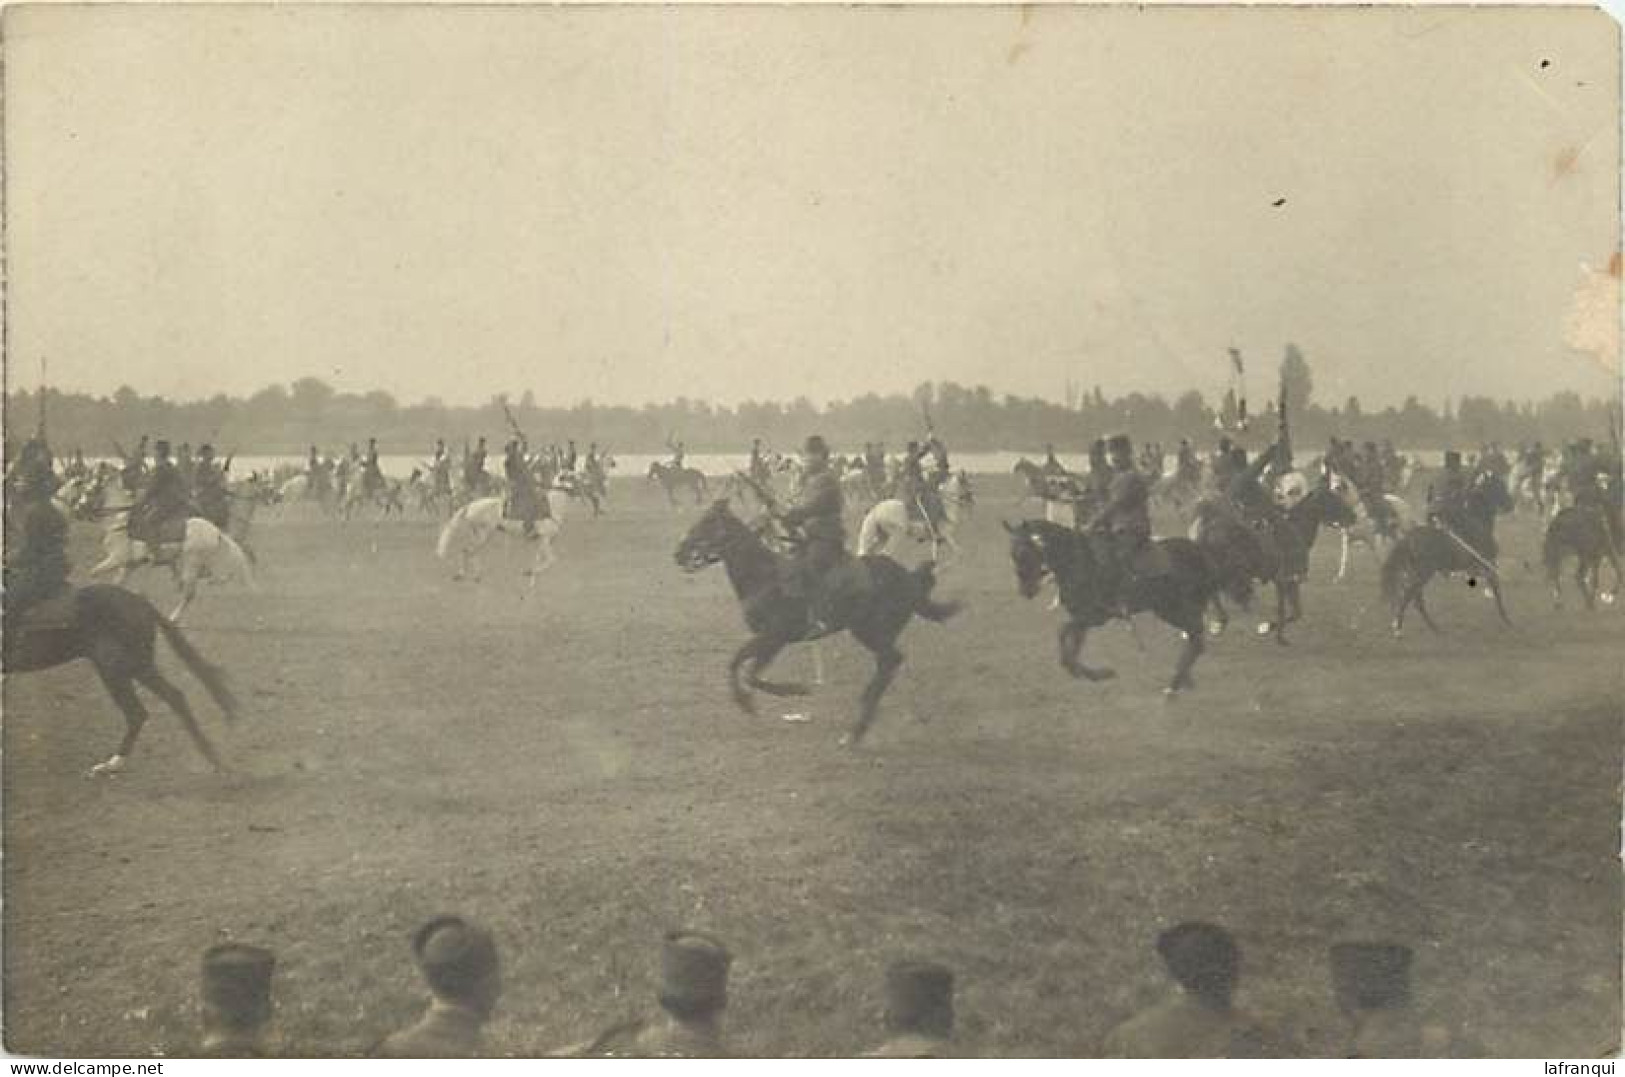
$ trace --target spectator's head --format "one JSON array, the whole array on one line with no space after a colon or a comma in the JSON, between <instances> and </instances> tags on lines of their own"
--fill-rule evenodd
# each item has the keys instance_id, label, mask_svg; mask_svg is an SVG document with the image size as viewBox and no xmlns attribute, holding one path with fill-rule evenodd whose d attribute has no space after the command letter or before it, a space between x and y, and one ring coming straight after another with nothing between
<instances>
[{"instance_id":1,"label":"spectator's head","mask_svg":"<svg viewBox=\"0 0 1625 1077\"><path fill-rule=\"evenodd\" d=\"M1188 992L1207 1004L1223 1008L1229 1007L1239 973L1240 952L1233 938L1223 927L1203 922L1185 922L1159 934L1156 945L1170 975Z\"/></svg>"},{"instance_id":2,"label":"spectator's head","mask_svg":"<svg viewBox=\"0 0 1625 1077\"><path fill-rule=\"evenodd\" d=\"M952 1033L954 1020L953 1001L953 973L945 966L930 962L910 960L893 964L886 972L886 1006L884 1018L889 1031L900 1034L916 1033L947 1039Z\"/></svg>"},{"instance_id":3,"label":"spectator's head","mask_svg":"<svg viewBox=\"0 0 1625 1077\"><path fill-rule=\"evenodd\" d=\"M662 958L662 981L658 1000L668 1012L682 1020L700 1020L713 1017L724 1009L726 1004L728 973L732 957L720 940L702 933L689 931L672 931L665 936Z\"/></svg>"},{"instance_id":4,"label":"spectator's head","mask_svg":"<svg viewBox=\"0 0 1625 1077\"><path fill-rule=\"evenodd\" d=\"M271 989L275 958L271 951L248 945L229 943L211 947L203 954L201 1002L204 1028L208 1036L254 1037L270 1020L272 1010Z\"/></svg>"},{"instance_id":5,"label":"spectator's head","mask_svg":"<svg viewBox=\"0 0 1625 1077\"><path fill-rule=\"evenodd\" d=\"M466 1007L487 1017L493 1010L500 992L500 969L497 951L491 935L479 926L454 916L441 916L431 920L419 929L413 939L413 951L429 988L437 999Z\"/></svg>"}]
</instances>

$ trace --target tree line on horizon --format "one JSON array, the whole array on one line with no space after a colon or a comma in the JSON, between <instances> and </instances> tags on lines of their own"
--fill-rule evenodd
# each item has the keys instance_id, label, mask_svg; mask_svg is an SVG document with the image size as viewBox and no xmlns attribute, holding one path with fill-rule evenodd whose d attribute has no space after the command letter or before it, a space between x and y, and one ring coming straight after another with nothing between
<instances>
[{"instance_id":1,"label":"tree line on horizon","mask_svg":"<svg viewBox=\"0 0 1625 1077\"><path fill-rule=\"evenodd\" d=\"M433 398L405 406L386 392L344 393L313 377L271 385L244 399L220 394L202 400L176 401L123 386L109 397L45 389L43 402L51 444L59 454L77 447L95 457L133 446L143 434L239 454L303 454L312 443L329 452L376 436L384 453L425 453L438 437L454 449L483 435L494 449L512 436L511 416L533 445L574 439L583 450L592 441L618 452L662 452L677 438L692 452L739 452L758 436L779 450L793 450L809 433L822 433L839 452L858 452L866 442L883 441L894 451L932 425L952 450L1040 452L1047 443L1068 454L1084 453L1093 439L1118 431L1171 448L1184 436L1202 449L1224 434L1256 448L1272 441L1277 427L1273 400L1252 403L1248 430L1238 431L1241 403L1233 387L1214 402L1192 388L1171 399L1135 392L1109 399L1099 387L1072 395L1068 404L946 382L924 382L908 394L867 394L817 407L805 397L788 402L747 401L731 408L685 397L635 408L582 402L568 407L541 406L528 391L515 401L500 393L481 406L452 406ZM1312 371L1297 349L1289 346L1278 386L1285 390L1294 445L1303 448L1321 447L1329 436L1423 450L1540 441L1551 447L1584 435L1606 444L1614 424L1610 403L1563 390L1539 401L1514 402L1467 394L1437 410L1412 395L1396 406L1367 410L1354 395L1330 407L1314 399ZM5 395L7 442L36 430L42 394L21 389Z\"/></svg>"}]
</instances>

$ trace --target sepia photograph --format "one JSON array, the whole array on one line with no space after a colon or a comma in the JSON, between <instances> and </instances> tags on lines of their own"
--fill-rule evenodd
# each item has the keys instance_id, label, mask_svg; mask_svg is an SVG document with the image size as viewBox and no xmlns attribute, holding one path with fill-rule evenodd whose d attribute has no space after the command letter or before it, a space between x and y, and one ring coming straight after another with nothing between
<instances>
[{"instance_id":1,"label":"sepia photograph","mask_svg":"<svg viewBox=\"0 0 1625 1077\"><path fill-rule=\"evenodd\" d=\"M4 565L0 751L0 1030L14 1059L156 1061L255 1058L1610 1059L1621 1051L1625 638L1621 335L1621 26L1589 6L18 4L3 9Z\"/></svg>"}]
</instances>

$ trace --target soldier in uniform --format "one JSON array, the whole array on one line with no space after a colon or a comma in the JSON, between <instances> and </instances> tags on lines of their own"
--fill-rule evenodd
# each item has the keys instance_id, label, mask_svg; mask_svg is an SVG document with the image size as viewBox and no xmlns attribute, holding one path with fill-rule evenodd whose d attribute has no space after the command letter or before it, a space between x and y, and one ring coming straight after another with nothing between
<instances>
[{"instance_id":1,"label":"soldier in uniform","mask_svg":"<svg viewBox=\"0 0 1625 1077\"><path fill-rule=\"evenodd\" d=\"M1188 439L1182 438L1178 447L1176 461L1176 472L1181 482L1193 484L1199 480L1201 473L1201 463Z\"/></svg>"},{"instance_id":2,"label":"soldier in uniform","mask_svg":"<svg viewBox=\"0 0 1625 1077\"><path fill-rule=\"evenodd\" d=\"M1052 443L1047 443L1045 447L1045 458L1040 469L1042 474L1047 477L1063 477L1068 473L1063 464L1059 461Z\"/></svg>"},{"instance_id":3,"label":"soldier in uniform","mask_svg":"<svg viewBox=\"0 0 1625 1077\"><path fill-rule=\"evenodd\" d=\"M1149 496L1150 487L1142 473L1135 468L1132 443L1126 435L1118 434L1105 443L1109 468L1101 506L1084 526L1086 531L1104 536L1105 541L1101 549L1110 578L1107 594L1113 596L1119 608L1127 608L1137 588L1136 570L1150 544Z\"/></svg>"},{"instance_id":4,"label":"soldier in uniform","mask_svg":"<svg viewBox=\"0 0 1625 1077\"><path fill-rule=\"evenodd\" d=\"M1209 472L1215 491L1223 495L1227 493L1231 481L1235 476L1235 447L1228 437L1221 437L1210 463Z\"/></svg>"},{"instance_id":5,"label":"soldier in uniform","mask_svg":"<svg viewBox=\"0 0 1625 1077\"><path fill-rule=\"evenodd\" d=\"M464 465L464 485L470 497L483 496L487 485L487 477L485 469L487 455L486 438L481 435L473 452L468 455Z\"/></svg>"},{"instance_id":6,"label":"soldier in uniform","mask_svg":"<svg viewBox=\"0 0 1625 1077\"><path fill-rule=\"evenodd\" d=\"M887 471L884 442L877 442L866 447L864 461L871 490L876 497L883 496L887 481Z\"/></svg>"},{"instance_id":7,"label":"soldier in uniform","mask_svg":"<svg viewBox=\"0 0 1625 1077\"><path fill-rule=\"evenodd\" d=\"M1469 485L1469 479L1463 467L1460 451L1447 450L1444 455L1444 466L1437 482L1429 489L1428 502L1428 515L1430 522L1440 522L1459 533L1462 529L1464 502Z\"/></svg>"},{"instance_id":8,"label":"soldier in uniform","mask_svg":"<svg viewBox=\"0 0 1625 1077\"><path fill-rule=\"evenodd\" d=\"M506 443L504 460L504 473L508 483L508 501L504 517L521 520L523 524L523 534L528 538L536 537L536 524L540 514L539 503L543 501L538 495L534 478L525 460L520 442L516 439Z\"/></svg>"},{"instance_id":9,"label":"soldier in uniform","mask_svg":"<svg viewBox=\"0 0 1625 1077\"><path fill-rule=\"evenodd\" d=\"M190 507L181 477L170 456L170 444L161 438L154 444L154 466L145 488L130 509L128 517L129 538L152 545L180 541ZM182 534L176 534L178 523Z\"/></svg>"},{"instance_id":10,"label":"soldier in uniform","mask_svg":"<svg viewBox=\"0 0 1625 1077\"><path fill-rule=\"evenodd\" d=\"M385 1038L372 1053L387 1058L467 1058L480 1054L482 1029L493 1013L501 991L500 965L493 937L481 927L455 916L435 917L417 931L412 940L413 952L431 994L430 1006L416 1023Z\"/></svg>"},{"instance_id":11,"label":"soldier in uniform","mask_svg":"<svg viewBox=\"0 0 1625 1077\"><path fill-rule=\"evenodd\" d=\"M121 482L124 489L133 494L139 490L146 470L145 460L148 446L148 436L143 433L134 452L125 456L121 474Z\"/></svg>"},{"instance_id":12,"label":"soldier in uniform","mask_svg":"<svg viewBox=\"0 0 1625 1077\"><path fill-rule=\"evenodd\" d=\"M821 635L829 630L830 616L828 597L822 583L826 574L844 559L843 497L839 483L829 465L829 447L820 435L807 438L803 451L804 469L797 502L780 516L780 521L800 538L800 542L785 581L784 594L806 600L812 635Z\"/></svg>"},{"instance_id":13,"label":"soldier in uniform","mask_svg":"<svg viewBox=\"0 0 1625 1077\"><path fill-rule=\"evenodd\" d=\"M1088 469L1085 486L1085 493L1089 505L1098 506L1104 503L1108 496L1113 477L1106 439L1097 438L1091 444L1088 456Z\"/></svg>"},{"instance_id":14,"label":"soldier in uniform","mask_svg":"<svg viewBox=\"0 0 1625 1077\"><path fill-rule=\"evenodd\" d=\"M216 945L205 951L202 960L201 1010L203 1035L199 1053L204 1057L266 1057L269 1053L264 1034L272 1016L272 981L275 959L270 951L257 947L234 943Z\"/></svg>"},{"instance_id":15,"label":"soldier in uniform","mask_svg":"<svg viewBox=\"0 0 1625 1077\"><path fill-rule=\"evenodd\" d=\"M52 500L56 485L49 452L44 441L36 438L26 443L15 466L4 520L9 533L5 543L4 585L0 597L7 615L13 617L30 607L68 591L69 565L67 555L68 522Z\"/></svg>"},{"instance_id":16,"label":"soldier in uniform","mask_svg":"<svg viewBox=\"0 0 1625 1077\"><path fill-rule=\"evenodd\" d=\"M765 488L771 486L771 471L766 459L761 439L757 437L752 439L749 460L747 466L747 473L753 482Z\"/></svg>"},{"instance_id":17,"label":"soldier in uniform","mask_svg":"<svg viewBox=\"0 0 1625 1077\"><path fill-rule=\"evenodd\" d=\"M215 464L213 444L204 443L199 449L194 469L193 487L194 499L200 515L222 531L226 530L229 523L230 499L225 468Z\"/></svg>"},{"instance_id":18,"label":"soldier in uniform","mask_svg":"<svg viewBox=\"0 0 1625 1077\"><path fill-rule=\"evenodd\" d=\"M615 1024L589 1041L550 1053L550 1057L694 1058L719 1058L728 1056L721 1034L720 1021L727 1002L727 983L732 957L719 939L696 931L673 931L665 937L662 954L662 981L658 996L660 1012L655 1018L639 1018Z\"/></svg>"},{"instance_id":19,"label":"soldier in uniform","mask_svg":"<svg viewBox=\"0 0 1625 1077\"><path fill-rule=\"evenodd\" d=\"M195 475L195 462L190 443L183 442L176 451L175 464L182 481L183 487L190 498L194 488L193 484Z\"/></svg>"},{"instance_id":20,"label":"soldier in uniform","mask_svg":"<svg viewBox=\"0 0 1625 1077\"><path fill-rule=\"evenodd\" d=\"M683 467L686 453L685 444L681 441L674 438L668 438L667 444L672 453L671 466L679 469Z\"/></svg>"},{"instance_id":21,"label":"soldier in uniform","mask_svg":"<svg viewBox=\"0 0 1625 1077\"><path fill-rule=\"evenodd\" d=\"M1159 934L1156 944L1168 973L1178 986L1168 998L1118 1025L1106 1036L1102 1054L1112 1058L1245 1058L1280 1057L1291 1053L1261 1021L1234 1006L1233 997L1240 970L1240 951L1228 930L1210 923L1185 922Z\"/></svg>"},{"instance_id":22,"label":"soldier in uniform","mask_svg":"<svg viewBox=\"0 0 1625 1077\"><path fill-rule=\"evenodd\" d=\"M883 1017L887 1035L885 1043L863 1056L871 1058L944 1058L952 1055L951 1040L954 1022L953 995L954 983L952 970L933 962L905 961L891 965L886 972L886 1006Z\"/></svg>"},{"instance_id":23,"label":"soldier in uniform","mask_svg":"<svg viewBox=\"0 0 1625 1077\"><path fill-rule=\"evenodd\" d=\"M430 463L431 489L436 497L450 497L452 492L451 481L451 459L442 439L437 439L433 456Z\"/></svg>"},{"instance_id":24,"label":"soldier in uniform","mask_svg":"<svg viewBox=\"0 0 1625 1077\"><path fill-rule=\"evenodd\" d=\"M381 470L376 438L369 438L367 451L362 464L362 490L364 495L373 496L383 491L385 483Z\"/></svg>"}]
</instances>

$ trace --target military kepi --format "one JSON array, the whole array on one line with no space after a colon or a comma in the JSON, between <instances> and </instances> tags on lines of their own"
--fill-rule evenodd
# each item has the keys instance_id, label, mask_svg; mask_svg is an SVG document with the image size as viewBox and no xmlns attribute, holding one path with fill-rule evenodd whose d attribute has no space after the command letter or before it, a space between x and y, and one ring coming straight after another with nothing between
<instances>
[{"instance_id":1,"label":"military kepi","mask_svg":"<svg viewBox=\"0 0 1625 1077\"><path fill-rule=\"evenodd\" d=\"M811 435L806 440L804 447L804 454L827 457L829 453L829 448L824 438L819 435Z\"/></svg>"},{"instance_id":2,"label":"military kepi","mask_svg":"<svg viewBox=\"0 0 1625 1077\"><path fill-rule=\"evenodd\" d=\"M702 933L689 931L672 931L665 936L662 959L662 981L660 1000L667 1008L677 1012L703 1012L719 1009L724 1004L731 956L725 946L716 938Z\"/></svg>"}]
</instances>

